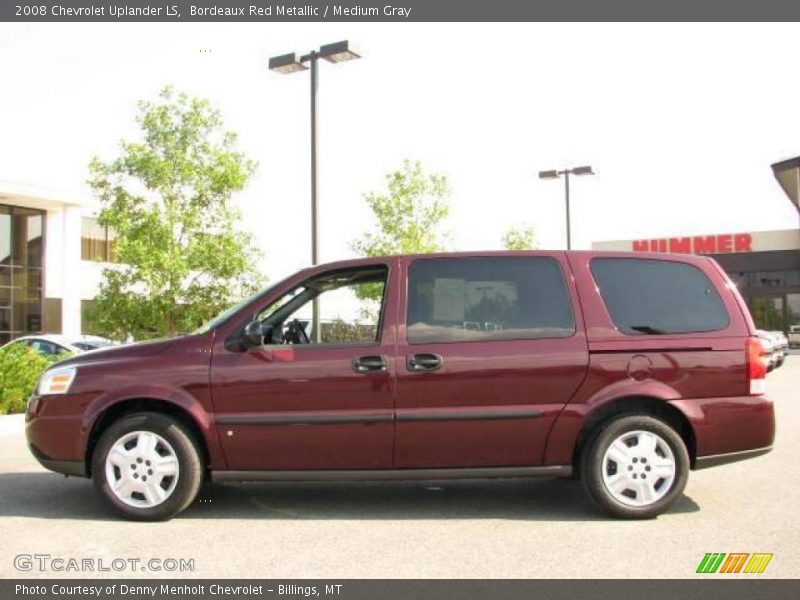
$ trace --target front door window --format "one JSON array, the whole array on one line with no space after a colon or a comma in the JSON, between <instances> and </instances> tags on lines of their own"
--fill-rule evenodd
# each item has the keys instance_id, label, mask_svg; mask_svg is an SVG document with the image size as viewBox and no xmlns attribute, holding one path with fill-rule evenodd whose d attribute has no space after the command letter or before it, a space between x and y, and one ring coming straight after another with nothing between
<instances>
[{"instance_id":1,"label":"front door window","mask_svg":"<svg viewBox=\"0 0 800 600\"><path fill-rule=\"evenodd\" d=\"M387 271L385 267L371 267L323 274L305 282L265 309L260 318L265 325L272 325L274 337L266 343L296 345L317 345L366 344L379 342L379 328Z\"/></svg>"}]
</instances>

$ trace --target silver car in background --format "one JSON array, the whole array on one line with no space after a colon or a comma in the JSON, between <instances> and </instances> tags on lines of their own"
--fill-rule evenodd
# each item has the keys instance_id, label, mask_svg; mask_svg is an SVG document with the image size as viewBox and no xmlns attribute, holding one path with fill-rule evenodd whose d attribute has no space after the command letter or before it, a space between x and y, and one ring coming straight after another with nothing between
<instances>
[{"instance_id":1,"label":"silver car in background","mask_svg":"<svg viewBox=\"0 0 800 600\"><path fill-rule=\"evenodd\" d=\"M61 354L68 354L73 355L117 344L113 341L99 336L87 335L68 336L59 334L34 334L17 338L8 343L4 347L19 344L25 345L44 356L55 356Z\"/></svg>"},{"instance_id":2,"label":"silver car in background","mask_svg":"<svg viewBox=\"0 0 800 600\"><path fill-rule=\"evenodd\" d=\"M789 348L800 348L800 325L790 325L787 337Z\"/></svg>"},{"instance_id":3,"label":"silver car in background","mask_svg":"<svg viewBox=\"0 0 800 600\"><path fill-rule=\"evenodd\" d=\"M768 372L783 365L788 349L788 340L785 347L781 338L776 336L776 332L772 332L763 330L757 330L756 334L761 341L764 351L767 363L767 368Z\"/></svg>"}]
</instances>

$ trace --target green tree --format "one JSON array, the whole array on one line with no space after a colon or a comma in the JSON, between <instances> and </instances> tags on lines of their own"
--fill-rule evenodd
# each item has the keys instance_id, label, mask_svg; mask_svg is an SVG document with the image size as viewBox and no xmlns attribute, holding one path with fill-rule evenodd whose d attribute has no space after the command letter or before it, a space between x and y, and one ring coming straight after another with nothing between
<instances>
[{"instance_id":1,"label":"green tree","mask_svg":"<svg viewBox=\"0 0 800 600\"><path fill-rule=\"evenodd\" d=\"M502 236L501 241L504 248L508 250L529 250L537 248L533 227L527 226L525 227L512 227Z\"/></svg>"},{"instance_id":2,"label":"green tree","mask_svg":"<svg viewBox=\"0 0 800 600\"><path fill-rule=\"evenodd\" d=\"M372 213L377 226L373 232L367 232L351 243L352 250L361 256L374 257L398 254L429 253L445 250L448 235L442 231L442 225L449 213L448 197L450 192L446 176L433 173L425 173L420 162L405 160L401 168L386 175L386 189L367 193L363 196ZM357 296L368 302L363 310L365 319L375 315L383 287L379 284L369 284L354 290Z\"/></svg>"},{"instance_id":3,"label":"green tree","mask_svg":"<svg viewBox=\"0 0 800 600\"><path fill-rule=\"evenodd\" d=\"M366 233L352 243L351 248L361 256L383 256L395 254L426 253L440 251L445 248L447 236L440 229L449 212L448 200L449 188L446 176L424 173L420 162L405 160L401 169L386 175L386 189L379 192L368 192L364 197L375 218L377 231Z\"/></svg>"},{"instance_id":4,"label":"green tree","mask_svg":"<svg viewBox=\"0 0 800 600\"><path fill-rule=\"evenodd\" d=\"M103 281L92 312L93 329L120 340L130 334L137 338L158 337L192 329L258 287L261 278L252 274L252 266L258 257L251 236L236 230L239 214L230 201L233 193L244 189L256 166L235 148L236 134L224 130L221 115L207 100L174 93L168 86L155 102L140 101L137 122L141 129L141 140L120 142L120 157L108 163L95 158L91 161L89 183L101 203L99 222L115 231L114 256L115 264L103 270Z\"/></svg>"}]
</instances>

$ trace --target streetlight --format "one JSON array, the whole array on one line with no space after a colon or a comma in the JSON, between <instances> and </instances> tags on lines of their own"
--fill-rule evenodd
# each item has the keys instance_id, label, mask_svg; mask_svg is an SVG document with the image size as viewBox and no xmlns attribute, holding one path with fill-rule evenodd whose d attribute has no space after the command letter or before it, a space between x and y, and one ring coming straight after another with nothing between
<instances>
[{"instance_id":1,"label":"streetlight","mask_svg":"<svg viewBox=\"0 0 800 600\"><path fill-rule=\"evenodd\" d=\"M343 62L360 58L360 55L347 40L324 45L317 50L312 50L307 54L297 57L296 52L272 57L269 60L269 69L282 74L289 74L310 69L310 101L311 135L310 141L311 171L311 251L312 266L319 263L319 234L318 189L319 185L318 170L318 97L317 93L318 81L318 59L322 58L332 63ZM313 337L316 343L320 341L319 305L316 298L312 304Z\"/></svg>"},{"instance_id":2,"label":"streetlight","mask_svg":"<svg viewBox=\"0 0 800 600\"><path fill-rule=\"evenodd\" d=\"M595 174L590 166L582 166L569 169L557 170L540 171L538 175L540 179L556 179L564 174L565 186L566 216L566 226L567 248L569 251L571 247L570 206L569 175L579 176Z\"/></svg>"}]
</instances>

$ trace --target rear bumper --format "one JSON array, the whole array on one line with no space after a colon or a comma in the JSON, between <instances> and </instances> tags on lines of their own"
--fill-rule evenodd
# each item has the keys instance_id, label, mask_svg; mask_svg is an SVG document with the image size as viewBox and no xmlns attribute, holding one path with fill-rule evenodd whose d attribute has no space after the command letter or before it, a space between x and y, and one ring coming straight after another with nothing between
<instances>
[{"instance_id":1,"label":"rear bumper","mask_svg":"<svg viewBox=\"0 0 800 600\"><path fill-rule=\"evenodd\" d=\"M700 469L727 464L760 456L771 452L773 448L770 446L768 447L755 449L701 457L696 458L695 469Z\"/></svg>"},{"instance_id":2,"label":"rear bumper","mask_svg":"<svg viewBox=\"0 0 800 600\"><path fill-rule=\"evenodd\" d=\"M745 459L767 453L772 449L775 433L774 404L767 396L744 396L677 400L669 402L684 414L690 423L694 434L696 450L694 468L703 468Z\"/></svg>"}]
</instances>

